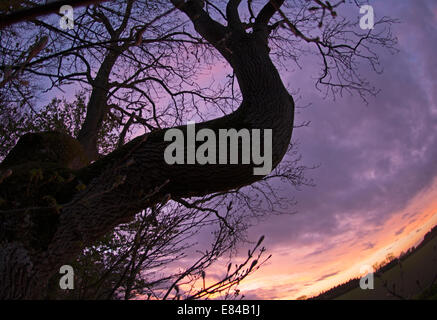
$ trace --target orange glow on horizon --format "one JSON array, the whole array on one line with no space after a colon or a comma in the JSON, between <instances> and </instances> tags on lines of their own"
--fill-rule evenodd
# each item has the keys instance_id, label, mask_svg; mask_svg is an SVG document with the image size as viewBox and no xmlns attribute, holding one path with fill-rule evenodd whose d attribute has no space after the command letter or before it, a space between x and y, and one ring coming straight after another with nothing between
<instances>
[{"instance_id":1,"label":"orange glow on horizon","mask_svg":"<svg viewBox=\"0 0 437 320\"><path fill-rule=\"evenodd\" d=\"M395 213L383 224L379 230L369 233L369 236L363 238L353 234L339 234L332 240L341 244L316 255L309 255L317 250L318 245L309 245L298 248L286 247L267 248L269 253L273 255L271 261L241 283L239 287L242 293L250 297L255 294L258 299L296 299L303 296L310 297L356 277L360 277L360 268L365 265L371 266L384 260L388 254L399 256L402 251L406 251L420 242L425 234L437 223L437 199L435 195L437 191L437 178L431 186L413 198L404 209ZM361 225L360 219L351 220L347 222Z\"/></svg>"}]
</instances>

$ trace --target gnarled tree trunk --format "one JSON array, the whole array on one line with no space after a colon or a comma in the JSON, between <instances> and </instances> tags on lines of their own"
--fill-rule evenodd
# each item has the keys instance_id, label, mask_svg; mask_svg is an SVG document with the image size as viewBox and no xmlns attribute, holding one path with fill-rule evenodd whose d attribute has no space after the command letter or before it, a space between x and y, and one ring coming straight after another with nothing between
<instances>
[{"instance_id":1,"label":"gnarled tree trunk","mask_svg":"<svg viewBox=\"0 0 437 320\"><path fill-rule=\"evenodd\" d=\"M63 194L71 195L62 201L53 235L44 248L36 250L19 241L7 241L2 243L0 249L0 298L44 298L49 277L59 272L60 265L67 264L84 248L119 224L130 220L137 212L168 197L177 198L200 196L220 191L226 191L253 183L262 177L253 174L253 165L167 165L164 160L164 151L169 142L164 141L165 129L138 137L109 155L76 172L74 180L65 184ZM250 34L246 33L238 22L235 12L239 2L230 0L228 8L229 27L225 27L212 20L201 7L198 1L189 1L185 3L173 2L191 18L197 31L220 51L234 69L243 97L242 105L232 114L196 125L196 129L209 128L217 132L221 129L272 129L272 163L274 167L281 161L289 145L293 127L294 104L269 56L267 23L269 16L273 15L272 7L267 4L258 17L258 27ZM79 192L75 187L79 181L87 187Z\"/></svg>"}]
</instances>

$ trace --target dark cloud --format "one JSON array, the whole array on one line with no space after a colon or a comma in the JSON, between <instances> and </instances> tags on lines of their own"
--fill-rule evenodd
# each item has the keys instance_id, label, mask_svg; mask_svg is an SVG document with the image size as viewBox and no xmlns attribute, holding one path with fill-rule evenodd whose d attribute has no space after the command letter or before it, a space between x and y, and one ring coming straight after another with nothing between
<instances>
[{"instance_id":1,"label":"dark cloud","mask_svg":"<svg viewBox=\"0 0 437 320\"><path fill-rule=\"evenodd\" d=\"M336 275L340 273L340 271L338 271L336 272L324 275L317 279L316 282L321 281Z\"/></svg>"},{"instance_id":2,"label":"dark cloud","mask_svg":"<svg viewBox=\"0 0 437 320\"><path fill-rule=\"evenodd\" d=\"M258 294L260 293L256 291L258 290L247 290L249 291L244 291L244 299L247 300L261 300L265 298L261 295Z\"/></svg>"},{"instance_id":3,"label":"dark cloud","mask_svg":"<svg viewBox=\"0 0 437 320\"><path fill-rule=\"evenodd\" d=\"M307 287L312 286L316 283L316 281L313 281L303 284L303 287Z\"/></svg>"},{"instance_id":4,"label":"dark cloud","mask_svg":"<svg viewBox=\"0 0 437 320\"><path fill-rule=\"evenodd\" d=\"M402 234L406 227L405 226L401 228L397 231L395 233L396 236Z\"/></svg>"},{"instance_id":5,"label":"dark cloud","mask_svg":"<svg viewBox=\"0 0 437 320\"><path fill-rule=\"evenodd\" d=\"M364 250L368 250L373 248L375 247L375 243L369 242L365 244L364 249Z\"/></svg>"},{"instance_id":6,"label":"dark cloud","mask_svg":"<svg viewBox=\"0 0 437 320\"><path fill-rule=\"evenodd\" d=\"M243 295L244 293L244 298L247 300L256 300L265 299L266 297L270 297L267 299L276 299L280 298L282 294L286 293L291 295L292 294L297 292L301 289L297 288L293 288L292 286L288 285L284 285L273 287L269 287L253 290L244 290Z\"/></svg>"},{"instance_id":7,"label":"dark cloud","mask_svg":"<svg viewBox=\"0 0 437 320\"><path fill-rule=\"evenodd\" d=\"M338 244L331 241L328 241L323 244L324 245L319 246L313 251L303 256L303 259L309 258L320 255L325 254L339 245Z\"/></svg>"},{"instance_id":8,"label":"dark cloud","mask_svg":"<svg viewBox=\"0 0 437 320\"><path fill-rule=\"evenodd\" d=\"M402 219L404 219L410 216L412 214L408 212L406 214L405 212L402 216Z\"/></svg>"},{"instance_id":9,"label":"dark cloud","mask_svg":"<svg viewBox=\"0 0 437 320\"><path fill-rule=\"evenodd\" d=\"M317 256L327 251L325 250L327 249L318 249L305 255L304 258L312 257L313 256Z\"/></svg>"}]
</instances>

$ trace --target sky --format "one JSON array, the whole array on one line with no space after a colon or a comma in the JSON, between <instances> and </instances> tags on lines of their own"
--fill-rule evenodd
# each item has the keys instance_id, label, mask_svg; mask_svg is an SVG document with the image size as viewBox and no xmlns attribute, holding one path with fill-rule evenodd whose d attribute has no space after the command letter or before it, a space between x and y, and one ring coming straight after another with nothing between
<instances>
[{"instance_id":1,"label":"sky","mask_svg":"<svg viewBox=\"0 0 437 320\"><path fill-rule=\"evenodd\" d=\"M311 296L360 274L361 267L383 260L390 253L396 255L419 242L427 231L437 223L437 144L437 58L437 1L385 0L372 2L376 17L388 16L402 20L393 30L398 39L399 53L392 55L387 53L380 55L384 73L378 76L364 68L360 71L368 75L370 82L382 91L375 97L370 97L367 105L357 96L346 96L330 99L314 89L314 78L319 70L316 64L307 64L288 73L280 73L285 83L299 90L300 105L312 104L297 114L297 123L311 120L311 126L294 130L293 138L299 142L299 150L305 164L319 166L306 174L314 180L315 186L300 190L285 190L298 201L293 215L272 216L249 229L249 238L256 241L260 235L265 235L264 245L272 256L270 261L239 286L247 299L294 299L304 296Z\"/></svg>"}]
</instances>

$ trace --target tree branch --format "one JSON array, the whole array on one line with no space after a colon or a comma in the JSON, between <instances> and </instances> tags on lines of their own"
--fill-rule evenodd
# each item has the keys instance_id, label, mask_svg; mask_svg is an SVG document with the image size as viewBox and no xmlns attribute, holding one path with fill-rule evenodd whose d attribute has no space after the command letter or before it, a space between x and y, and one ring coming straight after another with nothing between
<instances>
[{"instance_id":1,"label":"tree branch","mask_svg":"<svg viewBox=\"0 0 437 320\"><path fill-rule=\"evenodd\" d=\"M59 0L57 1L49 2L43 5L38 6L17 11L1 17L0 22L0 29L2 29L16 23L30 20L35 18L41 16L47 15L58 11L64 5L69 5L73 7L79 7L94 4L100 3L109 0L78 0L74 1L68 0Z\"/></svg>"},{"instance_id":2,"label":"tree branch","mask_svg":"<svg viewBox=\"0 0 437 320\"><path fill-rule=\"evenodd\" d=\"M267 25L270 20L277 11L282 5L284 2L284 0L269 0L269 1L261 10L258 14L257 18L256 16L255 24L262 25Z\"/></svg>"},{"instance_id":3,"label":"tree branch","mask_svg":"<svg viewBox=\"0 0 437 320\"><path fill-rule=\"evenodd\" d=\"M189 0L185 2L184 0L171 0L175 7L182 11L189 17L192 22L194 26L196 31L206 40L222 53L229 57L229 56L220 44L226 36L227 31L225 26L214 20L203 10L199 0Z\"/></svg>"},{"instance_id":4,"label":"tree branch","mask_svg":"<svg viewBox=\"0 0 437 320\"><path fill-rule=\"evenodd\" d=\"M229 0L226 7L226 13L229 27L231 27L231 29L234 29L243 31L244 29L242 25L238 11L238 8L241 2L241 0Z\"/></svg>"}]
</instances>

